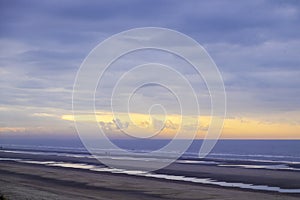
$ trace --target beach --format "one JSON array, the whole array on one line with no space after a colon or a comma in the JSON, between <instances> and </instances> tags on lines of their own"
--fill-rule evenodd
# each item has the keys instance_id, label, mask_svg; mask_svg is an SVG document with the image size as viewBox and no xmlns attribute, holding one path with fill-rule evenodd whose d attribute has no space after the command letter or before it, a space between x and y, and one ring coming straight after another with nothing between
<instances>
[{"instance_id":1,"label":"beach","mask_svg":"<svg viewBox=\"0 0 300 200\"><path fill-rule=\"evenodd\" d=\"M12 160L1 159L0 163L0 193L9 199L63 199L122 199L126 200L137 199L204 199L273 199L299 199L300 193L292 193L294 194L229 187L222 187L217 185L196 183L179 180L169 180L161 178L147 177L101 171L93 171L82 168L54 166L41 165L34 162L23 163ZM166 174L172 176L199 177L209 177L215 180L234 183L237 182L274 186L282 188L300 188L300 173L292 171L257 169L247 169L231 167L221 167L215 166L184 164L174 163L166 168L158 171L157 174ZM9 158L23 159L40 160L55 160L55 156L50 157L25 154L20 154L1 152L0 158ZM56 161L60 160L65 162L67 158L61 157L56 157Z\"/></svg>"}]
</instances>

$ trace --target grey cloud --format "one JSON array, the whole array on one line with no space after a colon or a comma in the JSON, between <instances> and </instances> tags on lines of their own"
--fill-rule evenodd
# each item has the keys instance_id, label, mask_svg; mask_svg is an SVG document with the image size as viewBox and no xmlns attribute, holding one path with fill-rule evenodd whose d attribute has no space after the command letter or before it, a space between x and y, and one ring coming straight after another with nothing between
<instances>
[{"instance_id":1,"label":"grey cloud","mask_svg":"<svg viewBox=\"0 0 300 200\"><path fill-rule=\"evenodd\" d=\"M103 131L107 131L111 132L114 128L113 125L114 127L114 123L110 122L106 122L100 121L99 124Z\"/></svg>"},{"instance_id":2,"label":"grey cloud","mask_svg":"<svg viewBox=\"0 0 300 200\"><path fill-rule=\"evenodd\" d=\"M0 10L0 76L0 106L16 105L22 106L62 108L71 111L71 100L72 88L76 73L81 63L89 51L100 42L112 34L135 27L152 26L160 26L174 29L182 32L192 37L205 47L217 64L224 78L226 87L229 107L228 111L234 114L240 112L265 112L300 109L299 75L300 33L300 3L296 1L251 1L242 3L238 1L190 1L186 4L179 1L96 1L92 2L80 1L51 1L47 2L33 1L1 1ZM139 63L127 60L127 66L118 64L112 69L104 80L104 86L97 95L99 101L95 103L106 110L110 108L110 93L113 85L120 75L125 72L130 64ZM157 89L154 95L144 90L142 95L147 105L157 101L169 108L178 107L173 98L166 96L165 91ZM187 67L180 67L181 63L177 63L176 67L181 70L180 73L186 75L196 89L200 91L197 95L207 96L207 92L203 93L203 83L193 76L195 72ZM139 60L144 61L158 60L165 61L164 57L152 52L148 55L139 54ZM109 129L116 124L111 124L104 126ZM130 87L130 80L126 86ZM173 77L161 77L169 79Z\"/></svg>"},{"instance_id":3,"label":"grey cloud","mask_svg":"<svg viewBox=\"0 0 300 200\"><path fill-rule=\"evenodd\" d=\"M113 123L114 123L117 129L121 129L122 130L128 128L129 124L129 122L122 122L120 119L116 118L117 119L113 119Z\"/></svg>"}]
</instances>

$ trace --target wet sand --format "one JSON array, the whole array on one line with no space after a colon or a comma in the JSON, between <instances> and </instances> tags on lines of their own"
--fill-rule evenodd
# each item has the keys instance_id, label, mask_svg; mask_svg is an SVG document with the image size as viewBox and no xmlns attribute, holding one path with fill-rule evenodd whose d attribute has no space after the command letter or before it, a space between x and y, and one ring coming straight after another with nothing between
<instances>
[{"instance_id":1,"label":"wet sand","mask_svg":"<svg viewBox=\"0 0 300 200\"><path fill-rule=\"evenodd\" d=\"M26 199L57 199L61 200L68 199L123 199L125 200L170 199L257 199L273 200L280 199L299 199L300 194L285 194L273 192L264 192L232 188L226 188L201 184L142 177L131 176L123 174L113 174L105 172L97 172L80 169L76 169L46 166L33 164L18 163L13 161L0 161L0 193L11 199L21 200ZM286 177L287 174L273 173L269 170L265 170L270 172L265 177L271 176L275 181L278 174L282 174L278 178L282 181L289 181L298 183L299 173L292 174ZM170 173L178 173L178 171L186 171L186 173L193 173L195 166L190 166L190 168L180 169L179 163L178 166L174 165L168 169ZM218 177L222 174L221 170L217 171L209 166L203 166L202 174L214 172ZM252 170L252 174L263 179L260 173L265 173L264 170ZM229 173L231 177L234 171L238 177L239 175L234 168L225 170L223 174Z\"/></svg>"}]
</instances>

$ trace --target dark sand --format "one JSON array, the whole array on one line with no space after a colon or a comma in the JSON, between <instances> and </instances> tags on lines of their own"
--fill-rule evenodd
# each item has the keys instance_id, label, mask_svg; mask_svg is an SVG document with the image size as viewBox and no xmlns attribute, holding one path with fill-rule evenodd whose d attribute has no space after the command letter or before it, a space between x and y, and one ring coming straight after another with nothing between
<instances>
[{"instance_id":1,"label":"dark sand","mask_svg":"<svg viewBox=\"0 0 300 200\"><path fill-rule=\"evenodd\" d=\"M244 199L262 199L266 200L287 199L299 199L299 195L291 195L272 192L262 192L238 189L217 187L177 181L172 181L150 178L138 177L119 174L114 174L99 172L94 172L86 170L65 168L44 166L40 165L19 163L12 161L0 161L0 193L13 200L26 199L34 200L47 199L57 199L61 200L68 199L122 199L126 200L167 199ZM202 174L213 172L219 176L223 172L213 170L210 166L204 166ZM300 180L298 176L294 177L291 175L286 177L287 173L277 177L281 180L286 180L291 179ZM255 177L259 177L265 170L251 170ZM225 170L224 174L229 173L231 177L233 171L231 167L229 171ZM188 173L192 171L195 166L185 169ZM272 177L276 180L273 176L278 176L270 171L268 175ZM168 170L172 170L179 167L174 165ZM250 172L245 173L249 176Z\"/></svg>"}]
</instances>

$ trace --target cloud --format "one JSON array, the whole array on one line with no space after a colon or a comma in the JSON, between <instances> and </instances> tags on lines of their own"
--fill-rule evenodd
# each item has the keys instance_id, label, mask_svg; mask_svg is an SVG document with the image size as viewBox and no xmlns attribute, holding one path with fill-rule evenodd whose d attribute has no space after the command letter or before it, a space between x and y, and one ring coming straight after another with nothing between
<instances>
[{"instance_id":1,"label":"cloud","mask_svg":"<svg viewBox=\"0 0 300 200\"><path fill-rule=\"evenodd\" d=\"M43 117L60 117L58 116L53 114L45 113L33 113L32 116Z\"/></svg>"},{"instance_id":2,"label":"cloud","mask_svg":"<svg viewBox=\"0 0 300 200\"><path fill-rule=\"evenodd\" d=\"M73 83L80 65L86 56L97 44L113 34L132 28L147 26L156 26L174 29L182 32L193 38L205 47L218 66L225 82L228 101L228 116L233 117L240 115L254 116L258 117L267 113L287 113L300 110L300 90L299 86L300 64L299 56L300 52L300 29L296 28L300 23L300 4L296 1L262 1L258 0L246 2L216 1L190 1L187 5L179 1L153 1L149 2L133 0L129 1L106 1L88 2L76 0L77 1L53 1L49 2L27 1L2 1L0 7L0 107L7 107L12 111L15 106L19 110L14 113L6 112L1 115L1 127L16 127L16 123L29 126L33 119L44 118L37 113L43 113L60 116L71 111L71 100ZM110 100L112 89L119 77L133 65L156 60L173 66L190 81L196 91L202 105L201 114L208 114L210 107L210 98L203 81L188 65L171 55L160 52L144 52L133 56L129 56L119 63L115 63L104 79L103 88L98 89L96 107L105 111L110 111ZM178 113L178 105L172 96L161 88L150 85L148 89L143 87L137 96L141 103L133 105L139 110L143 106L148 109L152 105L157 102L164 106L171 113ZM155 76L159 79L171 81L180 88L180 92L184 94L186 90L177 85L176 78L153 72L137 77L131 77L123 86L129 89L136 80L142 80L147 76ZM105 129L113 129L116 125L121 128L129 125L119 119L109 122L103 121ZM70 126L59 121L54 117L41 122L44 126L57 123L62 127ZM284 115L287 121L290 115ZM175 125L169 124L171 129ZM157 127L162 123L158 121Z\"/></svg>"},{"instance_id":3,"label":"cloud","mask_svg":"<svg viewBox=\"0 0 300 200\"><path fill-rule=\"evenodd\" d=\"M106 132L106 131L113 132L111 131L115 130L114 123L112 122L105 122L101 121L99 122L98 122L102 130Z\"/></svg>"},{"instance_id":4,"label":"cloud","mask_svg":"<svg viewBox=\"0 0 300 200\"><path fill-rule=\"evenodd\" d=\"M23 132L27 129L26 128L20 127L0 127L0 133L9 133L13 132L14 133L19 132Z\"/></svg>"},{"instance_id":5,"label":"cloud","mask_svg":"<svg viewBox=\"0 0 300 200\"><path fill-rule=\"evenodd\" d=\"M120 130L127 129L129 125L129 122L126 122L122 123L122 121L120 119L116 118L117 119L113 119L113 123L114 123L117 129L122 129Z\"/></svg>"}]
</instances>

